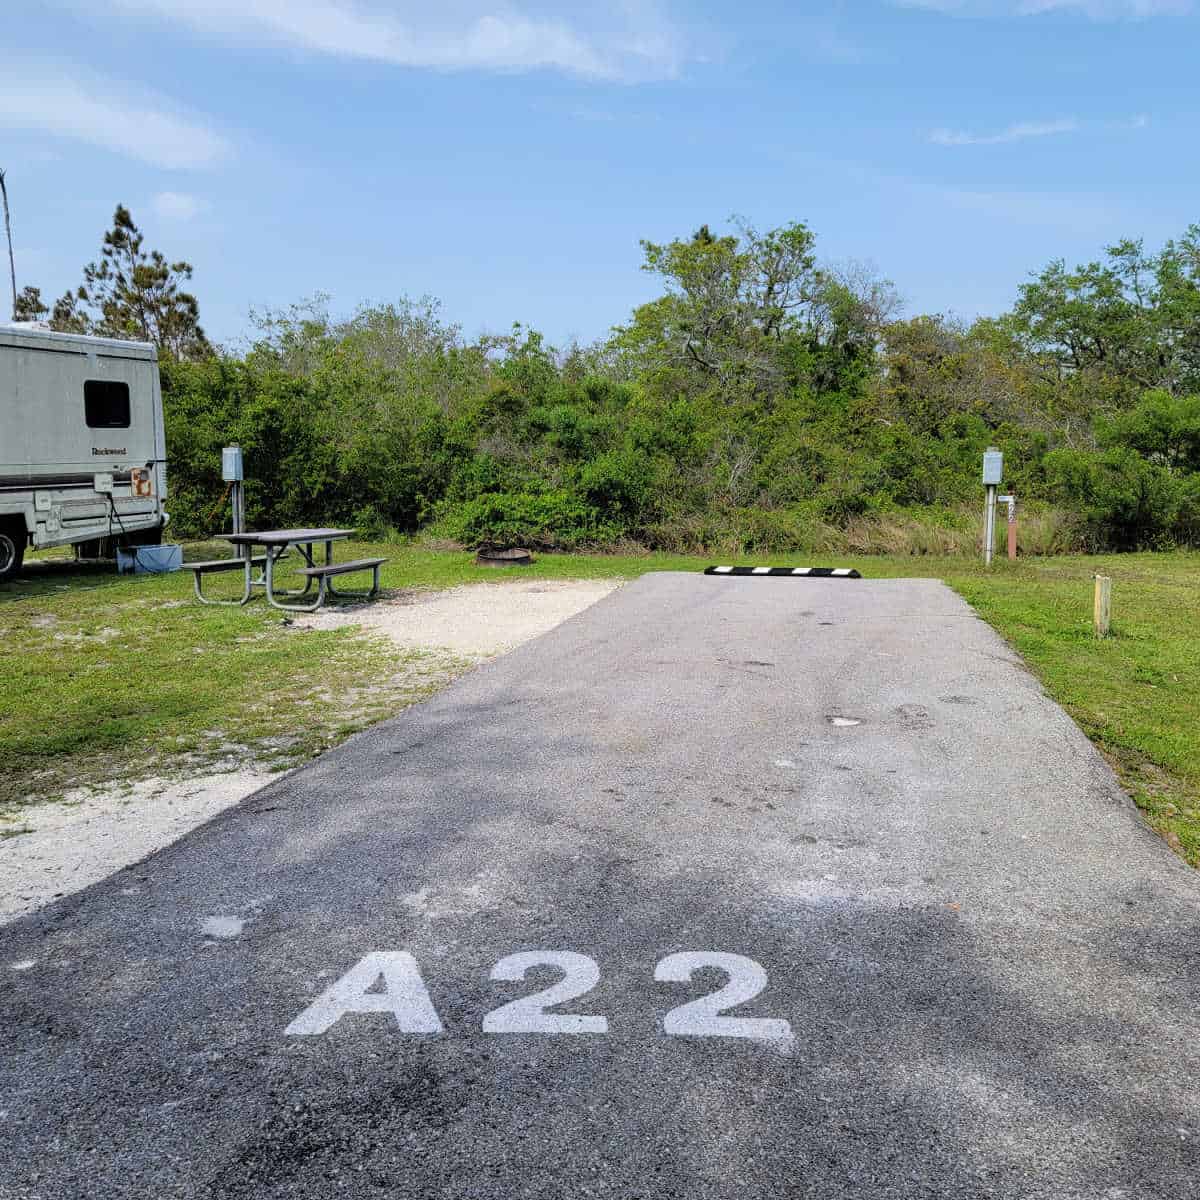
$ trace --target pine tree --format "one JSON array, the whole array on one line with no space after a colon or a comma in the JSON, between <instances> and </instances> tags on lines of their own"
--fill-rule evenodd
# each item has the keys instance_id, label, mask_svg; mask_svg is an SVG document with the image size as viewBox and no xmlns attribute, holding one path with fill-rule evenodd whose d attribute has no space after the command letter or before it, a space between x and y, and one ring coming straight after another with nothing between
<instances>
[{"instance_id":1,"label":"pine tree","mask_svg":"<svg viewBox=\"0 0 1200 1200\"><path fill-rule=\"evenodd\" d=\"M68 291L55 302L49 322L52 329L58 332L87 334L95 332L93 322L86 312L79 310L79 294Z\"/></svg>"},{"instance_id":2,"label":"pine tree","mask_svg":"<svg viewBox=\"0 0 1200 1200\"><path fill-rule=\"evenodd\" d=\"M39 288L31 286L25 286L17 297L13 315L14 322L34 322L43 320L50 311L43 302Z\"/></svg>"},{"instance_id":3,"label":"pine tree","mask_svg":"<svg viewBox=\"0 0 1200 1200\"><path fill-rule=\"evenodd\" d=\"M180 284L190 279L194 268L185 261L170 262L158 251L144 251L144 236L123 204L116 207L112 229L105 234L100 260L84 268L84 282L75 293L68 292L56 302L51 319L52 328L70 332L88 332L102 336L149 341L176 359L201 359L214 353L199 323L198 301L191 293L181 290Z\"/></svg>"}]
</instances>

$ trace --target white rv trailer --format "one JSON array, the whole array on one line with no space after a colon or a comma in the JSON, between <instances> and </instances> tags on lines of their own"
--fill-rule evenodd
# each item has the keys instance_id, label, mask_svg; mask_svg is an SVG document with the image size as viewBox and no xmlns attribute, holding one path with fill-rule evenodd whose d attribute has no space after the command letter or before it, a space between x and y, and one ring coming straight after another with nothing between
<instances>
[{"instance_id":1,"label":"white rv trailer","mask_svg":"<svg viewBox=\"0 0 1200 1200\"><path fill-rule=\"evenodd\" d=\"M166 488L165 443L157 353L153 344L53 332L38 324L0 324L0 581L18 572L26 547L74 546L80 556L107 556L115 546L158 543L169 518L163 507Z\"/></svg>"}]
</instances>

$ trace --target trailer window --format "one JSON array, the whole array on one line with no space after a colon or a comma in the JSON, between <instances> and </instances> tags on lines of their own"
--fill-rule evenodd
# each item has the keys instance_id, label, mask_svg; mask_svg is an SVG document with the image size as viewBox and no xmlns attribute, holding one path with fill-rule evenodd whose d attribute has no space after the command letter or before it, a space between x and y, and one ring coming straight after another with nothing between
<instances>
[{"instance_id":1,"label":"trailer window","mask_svg":"<svg viewBox=\"0 0 1200 1200\"><path fill-rule=\"evenodd\" d=\"M125 382L102 380L87 380L84 384L85 416L87 425L92 428L128 428L130 424L130 400L129 385Z\"/></svg>"}]
</instances>

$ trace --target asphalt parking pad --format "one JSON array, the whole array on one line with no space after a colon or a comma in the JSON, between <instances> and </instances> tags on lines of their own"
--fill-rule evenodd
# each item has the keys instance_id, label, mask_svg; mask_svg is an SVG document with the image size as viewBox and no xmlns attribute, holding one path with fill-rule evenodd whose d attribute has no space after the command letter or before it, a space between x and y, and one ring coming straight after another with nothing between
<instances>
[{"instance_id":1,"label":"asphalt parking pad","mask_svg":"<svg viewBox=\"0 0 1200 1200\"><path fill-rule=\"evenodd\" d=\"M927 581L778 581L661 574L644 577L546 635L253 797L171 848L62 904L1 930L0 1197L517 1197L1054 1197L1200 1197L1198 890L1195 876L1145 829L1095 751L994 634L948 589Z\"/></svg>"}]
</instances>

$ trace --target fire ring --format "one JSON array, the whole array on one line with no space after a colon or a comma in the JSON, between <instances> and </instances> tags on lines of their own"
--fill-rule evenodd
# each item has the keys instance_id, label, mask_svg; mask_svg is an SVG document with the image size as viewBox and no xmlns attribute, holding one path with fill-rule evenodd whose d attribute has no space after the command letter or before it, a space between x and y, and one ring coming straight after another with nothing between
<instances>
[{"instance_id":1,"label":"fire ring","mask_svg":"<svg viewBox=\"0 0 1200 1200\"><path fill-rule=\"evenodd\" d=\"M499 550L485 548L478 551L475 560L475 565L490 567L503 567L526 566L533 565L533 554L527 549L516 548Z\"/></svg>"}]
</instances>

